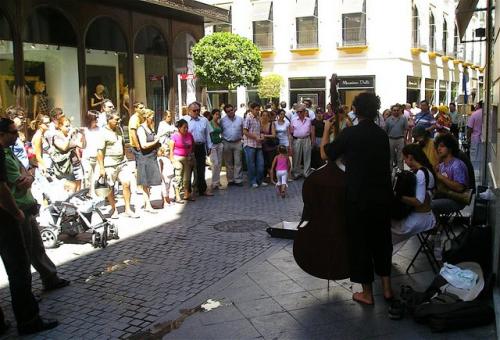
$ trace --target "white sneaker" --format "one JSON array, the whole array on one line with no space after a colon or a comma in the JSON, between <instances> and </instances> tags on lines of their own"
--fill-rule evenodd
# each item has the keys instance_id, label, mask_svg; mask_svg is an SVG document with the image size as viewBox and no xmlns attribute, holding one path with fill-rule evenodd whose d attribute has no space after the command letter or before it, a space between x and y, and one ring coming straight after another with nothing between
<instances>
[{"instance_id":1,"label":"white sneaker","mask_svg":"<svg viewBox=\"0 0 500 340\"><path fill-rule=\"evenodd\" d=\"M259 185L255 183L253 185L252 183L252 188L258 188Z\"/></svg>"},{"instance_id":2,"label":"white sneaker","mask_svg":"<svg viewBox=\"0 0 500 340\"><path fill-rule=\"evenodd\" d=\"M267 182L263 182L262 181L261 186L264 187L268 186L268 183Z\"/></svg>"}]
</instances>

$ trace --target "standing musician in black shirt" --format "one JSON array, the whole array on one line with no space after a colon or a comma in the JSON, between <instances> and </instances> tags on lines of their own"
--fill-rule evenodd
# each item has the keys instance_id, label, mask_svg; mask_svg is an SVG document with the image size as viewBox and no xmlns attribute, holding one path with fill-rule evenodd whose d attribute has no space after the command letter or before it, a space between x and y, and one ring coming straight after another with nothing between
<instances>
[{"instance_id":1,"label":"standing musician in black shirt","mask_svg":"<svg viewBox=\"0 0 500 340\"><path fill-rule=\"evenodd\" d=\"M358 125L346 128L333 142L329 143L330 120L326 122L320 150L323 159L333 161L341 156L346 166L347 185L346 200L347 209L346 218L348 233L349 257L351 281L362 284L363 292L353 293L353 300L363 304L371 305L374 303L372 285L374 278L374 272L381 277L384 298L389 301L393 296L390 279L391 261L392 254L391 227L389 211L392 198L392 189L390 167L389 141L386 133L375 124L374 120L380 107L380 98L372 93L365 92L358 95L353 102L359 121Z\"/></svg>"},{"instance_id":2,"label":"standing musician in black shirt","mask_svg":"<svg viewBox=\"0 0 500 340\"><path fill-rule=\"evenodd\" d=\"M18 131L13 121L9 119L2 118L0 121L0 220L4 222L0 225L0 255L4 264L9 280L9 286L11 294L12 306L16 320L19 334L24 335L31 334L56 327L58 324L57 320L42 320L39 315L39 307L32 293L32 279L30 269L30 263L27 251L23 242L20 225L25 219L24 213L17 206L7 184L4 147L5 148L18 138ZM5 331L9 327L4 323L3 328L0 323L0 332Z\"/></svg>"}]
</instances>

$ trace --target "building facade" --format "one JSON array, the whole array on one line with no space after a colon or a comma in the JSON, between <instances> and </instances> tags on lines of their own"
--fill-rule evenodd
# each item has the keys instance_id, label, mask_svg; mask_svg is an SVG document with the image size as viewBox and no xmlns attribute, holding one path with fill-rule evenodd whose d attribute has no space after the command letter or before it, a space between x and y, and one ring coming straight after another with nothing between
<instances>
[{"instance_id":1,"label":"building facade","mask_svg":"<svg viewBox=\"0 0 500 340\"><path fill-rule=\"evenodd\" d=\"M463 102L465 92L469 104L479 100L483 79L484 56L480 51L485 49L480 43L460 43L455 22L456 0L288 0L237 0L231 1L215 0L204 1L231 11L231 24L206 25L206 34L218 31L231 31L251 39L260 48L264 65L263 74L277 73L284 78L284 85L279 99L292 104L308 97L318 106L324 107L329 102L330 77L334 72L340 77L339 90L343 103L349 105L356 94L363 91L374 91L381 97L383 108L397 102L417 102L425 98L434 104L454 102ZM225 101L241 103L259 99L255 89L240 89L228 98L223 89L208 89L214 105ZM483 19L478 12L473 17L466 36L471 38Z\"/></svg>"},{"instance_id":2,"label":"building facade","mask_svg":"<svg viewBox=\"0 0 500 340\"><path fill-rule=\"evenodd\" d=\"M176 109L176 73L187 73L190 59L190 47L204 35L204 25L207 20L225 21L229 18L227 11L191 0L161 0L157 1L143 0L128 1L46 0L2 0L0 4L0 109L13 105L20 105L28 109L29 118L33 118L38 113L45 113L53 107L62 107L68 116L72 116L78 126L88 109L100 109L98 102L104 97L112 100L124 119L128 118L134 101L143 101L161 117L166 108Z\"/></svg>"}]
</instances>

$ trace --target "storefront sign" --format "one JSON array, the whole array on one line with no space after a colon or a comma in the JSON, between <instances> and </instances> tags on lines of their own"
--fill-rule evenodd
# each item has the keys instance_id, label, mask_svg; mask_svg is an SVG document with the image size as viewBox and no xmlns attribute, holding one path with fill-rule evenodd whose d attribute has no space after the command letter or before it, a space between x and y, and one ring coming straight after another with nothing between
<instances>
[{"instance_id":1,"label":"storefront sign","mask_svg":"<svg viewBox=\"0 0 500 340\"><path fill-rule=\"evenodd\" d=\"M180 79L183 80L191 80L196 79L196 76L193 74L179 74Z\"/></svg>"},{"instance_id":2,"label":"storefront sign","mask_svg":"<svg viewBox=\"0 0 500 340\"><path fill-rule=\"evenodd\" d=\"M417 77L407 76L407 88L418 89L420 89L421 79L422 78Z\"/></svg>"},{"instance_id":3,"label":"storefront sign","mask_svg":"<svg viewBox=\"0 0 500 340\"><path fill-rule=\"evenodd\" d=\"M340 89L359 88L374 88L375 86L375 76L349 76L345 77L338 77L338 88Z\"/></svg>"}]
</instances>

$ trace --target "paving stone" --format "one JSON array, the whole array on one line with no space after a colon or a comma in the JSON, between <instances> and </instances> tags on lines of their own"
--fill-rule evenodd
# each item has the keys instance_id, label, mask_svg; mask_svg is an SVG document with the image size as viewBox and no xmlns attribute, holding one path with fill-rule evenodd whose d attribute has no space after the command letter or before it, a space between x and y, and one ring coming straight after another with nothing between
<instances>
[{"instance_id":1,"label":"paving stone","mask_svg":"<svg viewBox=\"0 0 500 340\"><path fill-rule=\"evenodd\" d=\"M235 305L241 312L245 317L250 318L268 315L284 311L283 307L278 304L274 299L270 298L261 299L248 301L240 301L235 303Z\"/></svg>"},{"instance_id":2,"label":"paving stone","mask_svg":"<svg viewBox=\"0 0 500 340\"><path fill-rule=\"evenodd\" d=\"M299 330L304 328L287 312L280 312L269 315L252 318L250 320L259 333L263 336L266 337L266 336L278 334L284 330Z\"/></svg>"}]
</instances>

